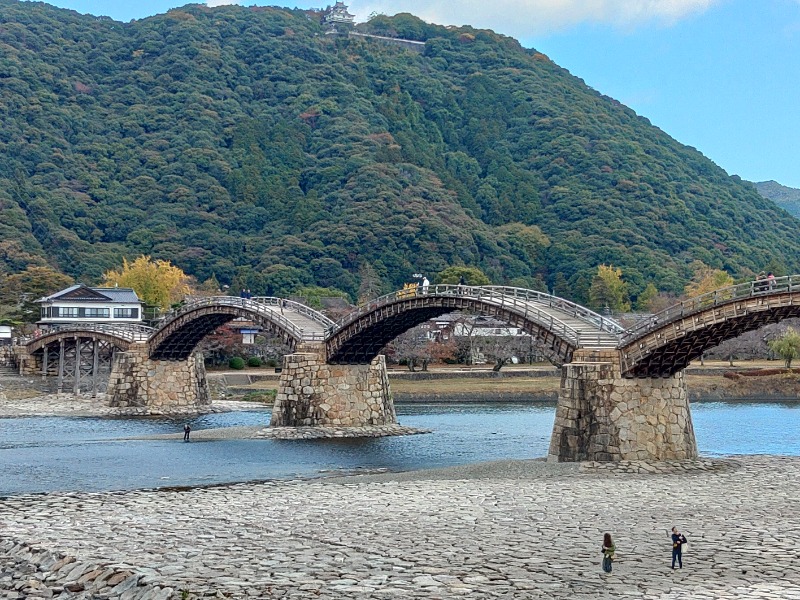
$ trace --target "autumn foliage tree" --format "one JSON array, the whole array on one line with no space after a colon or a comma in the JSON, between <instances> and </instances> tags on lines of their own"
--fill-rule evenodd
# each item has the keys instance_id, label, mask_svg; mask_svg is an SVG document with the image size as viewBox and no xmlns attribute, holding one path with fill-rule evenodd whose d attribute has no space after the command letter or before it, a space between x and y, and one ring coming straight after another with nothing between
<instances>
[{"instance_id":1,"label":"autumn foliage tree","mask_svg":"<svg viewBox=\"0 0 800 600\"><path fill-rule=\"evenodd\" d=\"M694 274L690 282L685 286L684 291L687 297L694 297L726 287L730 286L734 284L734 280L727 272L712 268L697 260L693 265L694 270Z\"/></svg>"},{"instance_id":2,"label":"autumn foliage tree","mask_svg":"<svg viewBox=\"0 0 800 600\"><path fill-rule=\"evenodd\" d=\"M191 290L188 276L178 267L165 260L153 260L148 256L142 255L130 263L124 258L122 268L118 271L109 271L103 274L104 285L113 286L128 287L133 289L142 301L151 306L156 306L162 309L167 309L173 304L182 300Z\"/></svg>"},{"instance_id":3,"label":"autumn foliage tree","mask_svg":"<svg viewBox=\"0 0 800 600\"><path fill-rule=\"evenodd\" d=\"M630 304L627 285L622 279L621 269L612 266L612 265L598 265L597 275L593 278L589 292L590 302L593 307L598 308L603 308L607 307L613 311L626 312L630 311L631 306Z\"/></svg>"}]
</instances>

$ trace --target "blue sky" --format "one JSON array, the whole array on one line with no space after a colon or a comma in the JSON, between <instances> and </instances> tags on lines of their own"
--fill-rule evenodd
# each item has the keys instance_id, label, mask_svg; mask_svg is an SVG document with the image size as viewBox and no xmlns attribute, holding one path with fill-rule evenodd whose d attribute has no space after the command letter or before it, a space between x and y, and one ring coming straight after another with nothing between
<instances>
[{"instance_id":1,"label":"blue sky","mask_svg":"<svg viewBox=\"0 0 800 600\"><path fill-rule=\"evenodd\" d=\"M526 47L534 47L599 91L622 102L684 144L694 146L727 171L753 181L773 180L800 189L800 167L797 148L800 136L800 0L492 0L350 0L351 11L363 18L374 11L389 14L406 10L433 22L490 28L519 39ZM52 0L50 4L125 21L141 18L187 3L179 0ZM274 5L281 0L245 0L240 3ZM322 6L333 1L297 2L299 7ZM211 4L233 3L229 0L210 0Z\"/></svg>"}]
</instances>

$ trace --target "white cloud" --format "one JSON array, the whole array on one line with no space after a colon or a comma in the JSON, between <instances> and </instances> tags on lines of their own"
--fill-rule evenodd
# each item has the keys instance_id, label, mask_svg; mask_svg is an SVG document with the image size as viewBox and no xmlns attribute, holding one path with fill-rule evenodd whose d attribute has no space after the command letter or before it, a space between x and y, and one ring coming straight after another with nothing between
<instances>
[{"instance_id":1,"label":"white cloud","mask_svg":"<svg viewBox=\"0 0 800 600\"><path fill-rule=\"evenodd\" d=\"M352 0L351 11L357 14L359 20L364 20L373 12L391 15L400 12L410 12L429 22L446 25L461 25L468 24L478 28L491 28L498 32L521 38L567 28L580 23L596 23L628 28L645 23L656 23L670 24L691 15L700 13L724 0L497 0L489 2L485 0L362 0Z\"/></svg>"}]
</instances>

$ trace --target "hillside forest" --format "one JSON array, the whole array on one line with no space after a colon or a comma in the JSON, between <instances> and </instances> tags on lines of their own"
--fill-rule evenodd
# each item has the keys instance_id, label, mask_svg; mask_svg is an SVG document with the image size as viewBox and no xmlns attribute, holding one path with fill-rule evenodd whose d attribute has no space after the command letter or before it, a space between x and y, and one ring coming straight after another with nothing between
<instances>
[{"instance_id":1,"label":"hillside forest","mask_svg":"<svg viewBox=\"0 0 800 600\"><path fill-rule=\"evenodd\" d=\"M376 17L358 27L362 32L424 41L421 53L366 38L326 34L319 12L259 7L190 5L126 24L35 2L0 1L0 277L46 266L76 281L99 284L104 274L141 255L171 262L201 283L250 289L254 295L286 295L302 288L336 289L355 302L366 281L375 294L400 288L416 272L434 278L449 267L473 267L494 283L547 290L585 304L592 300L591 286L601 264L618 271L633 304L645 292L680 294L701 266L741 280L767 268L778 274L800 271L799 221L758 193L753 184L728 174L696 150L679 143L625 106L591 88L539 52L488 30L432 26L408 14Z\"/></svg>"}]
</instances>

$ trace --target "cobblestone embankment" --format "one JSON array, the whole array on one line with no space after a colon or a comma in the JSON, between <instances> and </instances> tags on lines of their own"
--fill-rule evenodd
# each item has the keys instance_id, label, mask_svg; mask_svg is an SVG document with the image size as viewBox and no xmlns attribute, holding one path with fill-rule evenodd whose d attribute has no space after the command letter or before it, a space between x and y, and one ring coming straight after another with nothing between
<instances>
[{"instance_id":1,"label":"cobblestone embankment","mask_svg":"<svg viewBox=\"0 0 800 600\"><path fill-rule=\"evenodd\" d=\"M619 598L767 599L800 597L800 554L796 548L800 525L800 458L755 456L663 466L626 464L605 468L526 461L496 463L441 470L325 481L249 484L178 491L150 491L10 497L0 502L0 589L7 598L109 598L127 600L210 597L251 598L520 598L578 599ZM671 543L666 531L677 524L689 539L681 570L670 570ZM618 549L613 573L605 576L600 568L602 534L611 531Z\"/></svg>"}]
</instances>

